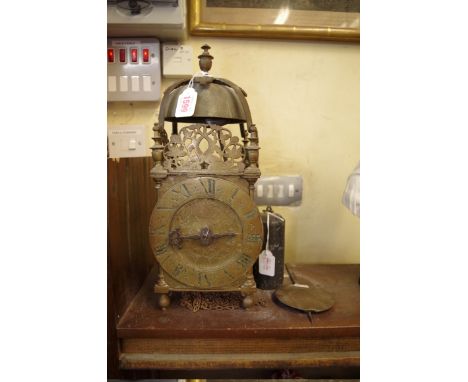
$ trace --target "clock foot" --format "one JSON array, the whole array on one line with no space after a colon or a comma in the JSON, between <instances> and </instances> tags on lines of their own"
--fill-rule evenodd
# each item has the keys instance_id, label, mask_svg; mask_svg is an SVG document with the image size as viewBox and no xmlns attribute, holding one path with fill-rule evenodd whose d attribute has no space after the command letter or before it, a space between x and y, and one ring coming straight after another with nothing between
<instances>
[{"instance_id":1,"label":"clock foot","mask_svg":"<svg viewBox=\"0 0 468 382\"><path fill-rule=\"evenodd\" d=\"M170 304L170 298L168 294L161 294L159 297L158 302L159 306L162 310L166 310L166 309Z\"/></svg>"},{"instance_id":2,"label":"clock foot","mask_svg":"<svg viewBox=\"0 0 468 382\"><path fill-rule=\"evenodd\" d=\"M252 296L250 295L248 295L243 298L242 304L245 309L247 309L253 306L254 305L254 301Z\"/></svg>"}]
</instances>

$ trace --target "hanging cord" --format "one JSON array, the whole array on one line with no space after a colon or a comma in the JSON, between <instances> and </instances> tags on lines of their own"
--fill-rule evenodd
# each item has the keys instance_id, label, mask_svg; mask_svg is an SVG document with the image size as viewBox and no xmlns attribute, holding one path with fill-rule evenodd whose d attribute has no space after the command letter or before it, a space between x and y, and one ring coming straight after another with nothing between
<instances>
[{"instance_id":1,"label":"hanging cord","mask_svg":"<svg viewBox=\"0 0 468 382\"><path fill-rule=\"evenodd\" d=\"M194 78L196 77L211 76L208 72L201 71L194 73L188 84L186 87L186 89L194 87L193 86Z\"/></svg>"},{"instance_id":2,"label":"hanging cord","mask_svg":"<svg viewBox=\"0 0 468 382\"><path fill-rule=\"evenodd\" d=\"M269 233L270 229L269 226L269 222L270 212L267 212L267 238L266 242L265 251L268 252L269 250Z\"/></svg>"}]
</instances>

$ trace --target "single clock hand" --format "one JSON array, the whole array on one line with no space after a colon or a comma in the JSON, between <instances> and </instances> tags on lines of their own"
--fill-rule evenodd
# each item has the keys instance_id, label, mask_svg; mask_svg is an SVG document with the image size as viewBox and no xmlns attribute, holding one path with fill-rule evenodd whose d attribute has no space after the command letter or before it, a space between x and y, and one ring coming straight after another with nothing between
<instances>
[{"instance_id":1,"label":"single clock hand","mask_svg":"<svg viewBox=\"0 0 468 382\"><path fill-rule=\"evenodd\" d=\"M237 233L231 233L233 232L215 234L207 227L203 227L198 235L181 235L180 229L175 229L169 233L169 243L173 246L178 248L182 248L183 240L186 239L190 239L199 240L203 246L208 246L216 239L224 237L232 237L237 235Z\"/></svg>"}]
</instances>

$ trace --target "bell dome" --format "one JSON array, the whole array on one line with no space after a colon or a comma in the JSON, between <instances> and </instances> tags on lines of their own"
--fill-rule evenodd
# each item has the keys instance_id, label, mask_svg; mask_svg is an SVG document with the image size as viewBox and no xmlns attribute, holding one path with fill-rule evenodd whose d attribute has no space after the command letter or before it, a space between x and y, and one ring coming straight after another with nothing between
<instances>
[{"instance_id":1,"label":"bell dome","mask_svg":"<svg viewBox=\"0 0 468 382\"><path fill-rule=\"evenodd\" d=\"M235 84L225 79L209 76L207 71L211 68L213 57L208 53L209 45L203 45L204 52L198 56L200 68L204 75L194 77L192 82L189 78L180 81L171 86L165 91L162 104L161 103L159 121L181 122L192 123L203 123L220 125L246 123L247 126L252 125L250 111L246 99L247 95L245 91ZM182 93L189 85L193 87L197 94L197 99L194 114L189 117L176 117L176 110L178 99Z\"/></svg>"}]
</instances>

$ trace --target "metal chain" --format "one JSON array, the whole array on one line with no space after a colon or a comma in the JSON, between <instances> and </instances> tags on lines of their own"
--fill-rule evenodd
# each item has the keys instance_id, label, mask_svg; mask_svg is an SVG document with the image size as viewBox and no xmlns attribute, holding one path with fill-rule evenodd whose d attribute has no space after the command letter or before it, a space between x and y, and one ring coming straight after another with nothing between
<instances>
[{"instance_id":1,"label":"metal chain","mask_svg":"<svg viewBox=\"0 0 468 382\"><path fill-rule=\"evenodd\" d=\"M242 303L243 297L238 293L225 293L217 292L211 293L189 292L183 292L180 301L180 305L194 312L201 310L231 310L242 309ZM262 297L256 299L256 305L263 307L266 307L266 300Z\"/></svg>"}]
</instances>

